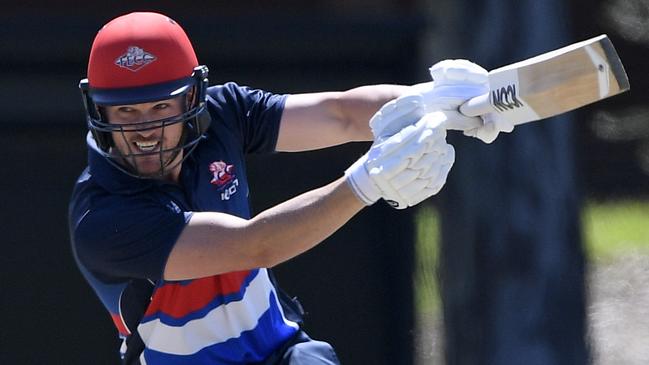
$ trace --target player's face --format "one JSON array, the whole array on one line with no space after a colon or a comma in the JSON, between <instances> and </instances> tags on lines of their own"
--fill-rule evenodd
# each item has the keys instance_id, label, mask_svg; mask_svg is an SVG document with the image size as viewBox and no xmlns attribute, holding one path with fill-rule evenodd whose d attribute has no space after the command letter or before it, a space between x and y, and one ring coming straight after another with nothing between
<instances>
[{"instance_id":1,"label":"player's face","mask_svg":"<svg viewBox=\"0 0 649 365\"><path fill-rule=\"evenodd\" d=\"M124 127L122 131L115 131L111 133L115 146L123 156L127 156L126 161L137 169L138 173L144 176L154 176L160 173L162 167L176 165L171 159L182 159L182 151L177 154L171 151L160 154L160 151L171 149L177 146L181 138L183 130L183 123L175 123L163 126L159 124L149 122L170 118L182 114L184 110L184 104L181 97L146 103L105 107L105 113L109 123ZM138 126L146 127L138 130Z\"/></svg>"}]
</instances>

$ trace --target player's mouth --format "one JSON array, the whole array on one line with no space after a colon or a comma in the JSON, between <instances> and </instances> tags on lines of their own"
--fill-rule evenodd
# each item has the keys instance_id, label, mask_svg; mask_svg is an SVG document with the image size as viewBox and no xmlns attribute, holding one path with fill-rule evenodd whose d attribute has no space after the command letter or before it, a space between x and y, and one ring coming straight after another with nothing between
<instances>
[{"instance_id":1,"label":"player's mouth","mask_svg":"<svg viewBox=\"0 0 649 365\"><path fill-rule=\"evenodd\" d=\"M157 141L134 141L133 143L137 149L141 152L146 153L153 152L159 149L160 141L156 140Z\"/></svg>"}]
</instances>

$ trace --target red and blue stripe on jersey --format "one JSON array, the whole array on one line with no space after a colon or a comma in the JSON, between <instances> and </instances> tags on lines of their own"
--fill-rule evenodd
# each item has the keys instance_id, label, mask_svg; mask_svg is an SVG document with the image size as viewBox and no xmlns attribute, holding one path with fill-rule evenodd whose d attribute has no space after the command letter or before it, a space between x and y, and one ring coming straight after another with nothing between
<instances>
[{"instance_id":1,"label":"red and blue stripe on jersey","mask_svg":"<svg viewBox=\"0 0 649 365\"><path fill-rule=\"evenodd\" d=\"M262 361L297 331L298 325L285 318L274 287L269 278L266 269L256 269L249 271L235 272L182 282L165 282L155 290L149 307L138 327L138 331L145 345L145 350L139 360L143 363L186 364L238 364Z\"/></svg>"}]
</instances>

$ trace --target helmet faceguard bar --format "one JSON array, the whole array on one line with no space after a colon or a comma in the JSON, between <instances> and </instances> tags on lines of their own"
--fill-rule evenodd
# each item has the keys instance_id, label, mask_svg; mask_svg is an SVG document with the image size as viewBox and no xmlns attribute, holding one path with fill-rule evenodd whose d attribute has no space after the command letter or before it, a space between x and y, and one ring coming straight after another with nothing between
<instances>
[{"instance_id":1,"label":"helmet faceguard bar","mask_svg":"<svg viewBox=\"0 0 649 365\"><path fill-rule=\"evenodd\" d=\"M90 87L87 79L82 79L79 85L86 113L87 125L94 138L100 153L115 167L132 176L142 178L149 178L154 176L141 174L137 169L137 156L160 155L160 171L155 176L164 176L168 170L180 164L194 149L202 138L210 123L210 118L206 103L208 79L208 70L206 66L196 66L190 78L182 79L184 86L178 87L180 80L171 82L166 85L161 84L136 88L130 88L126 91L112 90L112 102L108 104L99 103L97 97L98 93ZM187 94L190 90L194 90L191 100L186 101L186 108L182 114L168 118L146 122L122 124L112 123L104 118L100 108L107 105L130 105L168 99ZM175 147L147 152L133 152L129 146L129 151L118 151L114 146L113 135L125 138L125 132L139 132L161 128L164 136L165 127L180 123L184 123L182 138ZM139 97L127 101L120 98L126 95L133 95L137 89ZM171 164L182 150L185 150L183 157L176 163ZM105 93L98 99L106 101L107 94ZM154 93L147 95L139 95L146 91Z\"/></svg>"},{"instance_id":2,"label":"helmet faceguard bar","mask_svg":"<svg viewBox=\"0 0 649 365\"><path fill-rule=\"evenodd\" d=\"M193 118L204 111L205 106L204 104L178 115L167 118L156 120L143 122L116 124L95 119L89 120L95 130L99 132L142 132L167 126L183 122L189 118Z\"/></svg>"}]
</instances>

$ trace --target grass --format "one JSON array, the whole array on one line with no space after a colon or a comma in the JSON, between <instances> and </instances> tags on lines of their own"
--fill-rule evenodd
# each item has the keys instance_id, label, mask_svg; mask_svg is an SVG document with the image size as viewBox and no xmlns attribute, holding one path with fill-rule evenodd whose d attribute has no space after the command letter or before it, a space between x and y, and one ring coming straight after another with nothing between
<instances>
[{"instance_id":1,"label":"grass","mask_svg":"<svg viewBox=\"0 0 649 365\"><path fill-rule=\"evenodd\" d=\"M591 202L587 203L582 213L582 227L584 235L584 243L589 259L596 259L609 261L622 254L637 251L649 251L649 201L641 201L621 200L623 201L599 202Z\"/></svg>"},{"instance_id":2,"label":"grass","mask_svg":"<svg viewBox=\"0 0 649 365\"><path fill-rule=\"evenodd\" d=\"M649 252L649 200L634 201L630 200L620 200L616 201L589 201L582 210L582 229L585 250L589 260L610 261L624 254L631 252ZM436 277L432 275L437 269L437 247L439 236L438 213L433 207L424 205L417 211L417 235L415 279L415 289L417 311L423 315L430 315L436 313L439 307L439 302Z\"/></svg>"},{"instance_id":3,"label":"grass","mask_svg":"<svg viewBox=\"0 0 649 365\"><path fill-rule=\"evenodd\" d=\"M417 210L416 231L416 241L415 294L416 308L422 315L432 315L438 311L439 302L437 286L437 276L430 274L436 272L437 268L439 229L438 211L429 205L423 205Z\"/></svg>"}]
</instances>

